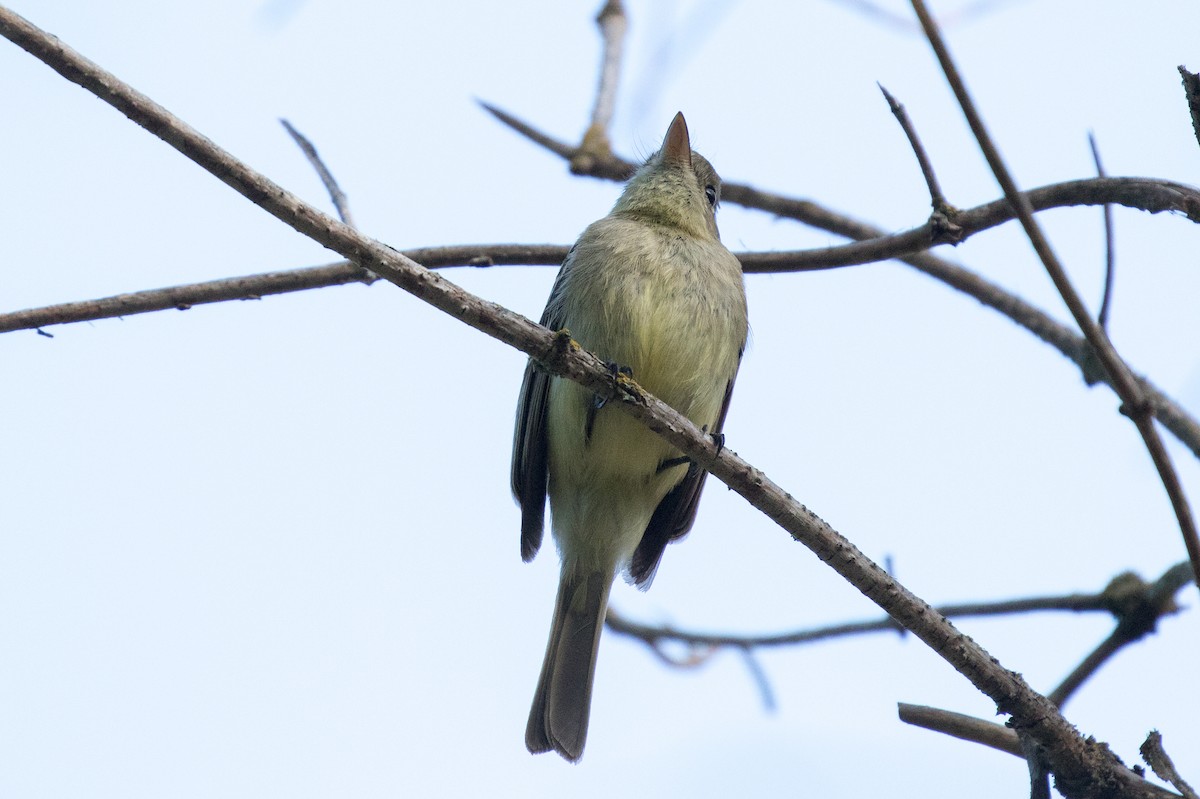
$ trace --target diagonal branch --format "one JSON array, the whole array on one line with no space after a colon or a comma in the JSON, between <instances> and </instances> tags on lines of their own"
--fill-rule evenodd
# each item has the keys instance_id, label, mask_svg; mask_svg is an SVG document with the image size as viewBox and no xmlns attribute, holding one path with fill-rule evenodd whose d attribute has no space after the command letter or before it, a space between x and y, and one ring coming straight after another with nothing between
<instances>
[{"instance_id":1,"label":"diagonal branch","mask_svg":"<svg viewBox=\"0 0 1200 799\"><path fill-rule=\"evenodd\" d=\"M395 251L315 209L229 155L154 102L7 9L0 7L0 33L50 66L66 78L86 88L171 145L257 205L299 231L392 282L457 319L532 356L553 373L572 379L624 409L746 498L922 640L996 702L999 710L1013 717L1013 723L1046 747L1047 756L1055 771L1083 796L1116 789L1132 796L1149 795L1143 779L1123 766L1104 746L1083 737L1049 702L1031 689L1019 675L1004 668L982 648L891 577L833 529L728 448L720 448L700 429L626 378L615 380L603 362L578 348L565 332L556 334L507 309L474 296Z\"/></svg>"}]
</instances>

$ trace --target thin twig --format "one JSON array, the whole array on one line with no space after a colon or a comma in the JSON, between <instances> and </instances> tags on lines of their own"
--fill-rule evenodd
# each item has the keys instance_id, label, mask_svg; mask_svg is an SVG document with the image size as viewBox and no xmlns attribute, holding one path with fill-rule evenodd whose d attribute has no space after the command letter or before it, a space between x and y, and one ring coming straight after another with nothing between
<instances>
[{"instance_id":1,"label":"thin twig","mask_svg":"<svg viewBox=\"0 0 1200 799\"><path fill-rule=\"evenodd\" d=\"M1105 233L1106 254L1105 261L1105 278L1100 311L1097 317L1098 325L1107 332L1107 325L1113 291L1115 259L1112 207L1111 203L1104 203L1103 208L1103 217ZM1094 349L1089 344L1085 349L1082 371L1085 382L1090 386L1104 380L1105 371ZM1106 178L1094 135L1090 131L1088 137L1091 150L1099 178Z\"/></svg>"},{"instance_id":2,"label":"thin twig","mask_svg":"<svg viewBox=\"0 0 1200 799\"><path fill-rule=\"evenodd\" d=\"M453 317L532 356L550 372L575 381L630 414L749 501L812 550L825 563L889 613L997 703L998 710L1012 716L1013 723L1044 744L1054 771L1082 793L1124 791L1131 796L1149 796L1144 779L1124 767L1106 748L1080 734L1046 699L1035 692L1018 674L1003 667L983 649L883 571L852 544L727 447L719 448L710 436L626 378L616 379L603 361L571 344L568 333L556 334L500 306L482 300L396 252L317 210L240 162L155 103L11 11L0 7L0 33L72 81L87 89L218 177L252 202L319 243L368 268Z\"/></svg>"},{"instance_id":3,"label":"thin twig","mask_svg":"<svg viewBox=\"0 0 1200 799\"><path fill-rule=\"evenodd\" d=\"M893 114L901 126L917 159L923 176L926 182L931 199L932 208L936 211L942 209L947 203L943 192L938 181L931 162L907 113L905 108L882 84L877 82L877 86L883 94Z\"/></svg>"},{"instance_id":4,"label":"thin twig","mask_svg":"<svg viewBox=\"0 0 1200 799\"><path fill-rule=\"evenodd\" d=\"M1104 203L1103 208L1103 218L1104 222L1106 254L1105 261L1105 279L1101 305L1097 320L1100 327L1107 332L1113 289L1115 265L1114 230L1113 224L1112 203ZM1088 138L1098 177L1103 179L1107 177L1100 156L1097 143L1093 133L1089 131Z\"/></svg>"},{"instance_id":5,"label":"thin twig","mask_svg":"<svg viewBox=\"0 0 1200 799\"><path fill-rule=\"evenodd\" d=\"M752 648L745 647L739 650L746 666L758 690L764 709L768 713L773 713L778 706L767 674Z\"/></svg>"},{"instance_id":6,"label":"thin twig","mask_svg":"<svg viewBox=\"0 0 1200 799\"><path fill-rule=\"evenodd\" d=\"M1146 612L1146 608L1153 607L1159 616L1174 612L1176 608L1171 600L1173 593L1189 581L1189 565L1185 561L1175 566L1151 585L1125 574L1115 578L1100 592L994 601L939 605L933 609L947 618L987 617L1049 611L1089 612L1106 611L1120 618ZM613 632L636 638L653 647L665 640L677 641L687 645L744 648L774 647L810 643L848 636L879 632L891 632L903 628L890 618L845 623L795 631L757 635L710 633L683 630L670 626L645 625L627 619L610 608L606 623Z\"/></svg>"},{"instance_id":7,"label":"thin twig","mask_svg":"<svg viewBox=\"0 0 1200 799\"><path fill-rule=\"evenodd\" d=\"M1118 622L1114 631L1081 662L1062 683L1046 696L1060 709L1074 692L1105 663L1124 647L1153 632L1162 617L1179 611L1174 598L1177 592L1193 580L1190 563L1182 562L1170 568L1153 583L1147 584L1135 575L1127 573L1114 579L1103 593Z\"/></svg>"},{"instance_id":8,"label":"thin twig","mask_svg":"<svg viewBox=\"0 0 1200 799\"><path fill-rule=\"evenodd\" d=\"M352 227L356 227L350 213L347 197L340 187L332 173L326 166L311 141L297 130L287 119L281 117L280 121L304 154L317 173L330 196L332 202L342 222Z\"/></svg>"},{"instance_id":9,"label":"thin twig","mask_svg":"<svg viewBox=\"0 0 1200 799\"><path fill-rule=\"evenodd\" d=\"M1061 296L1088 342L1095 350L1123 404L1123 410L1135 423L1158 472L1176 516L1197 583L1200 588L1200 536L1176 471L1154 424L1154 412L1138 382L1116 351L1104 330L1092 319L1041 229L1025 196L1021 193L994 144L969 94L936 24L922 0L911 0L920 22L985 158L1016 212L1023 228Z\"/></svg>"}]
</instances>

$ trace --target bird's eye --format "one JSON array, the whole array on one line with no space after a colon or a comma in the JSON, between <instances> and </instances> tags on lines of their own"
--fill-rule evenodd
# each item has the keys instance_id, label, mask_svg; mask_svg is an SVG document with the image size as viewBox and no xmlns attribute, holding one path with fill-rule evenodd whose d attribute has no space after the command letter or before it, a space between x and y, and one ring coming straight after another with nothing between
<instances>
[{"instance_id":1,"label":"bird's eye","mask_svg":"<svg viewBox=\"0 0 1200 799\"><path fill-rule=\"evenodd\" d=\"M717 192L716 187L710 184L705 186L705 194L710 207L715 207L717 200Z\"/></svg>"}]
</instances>

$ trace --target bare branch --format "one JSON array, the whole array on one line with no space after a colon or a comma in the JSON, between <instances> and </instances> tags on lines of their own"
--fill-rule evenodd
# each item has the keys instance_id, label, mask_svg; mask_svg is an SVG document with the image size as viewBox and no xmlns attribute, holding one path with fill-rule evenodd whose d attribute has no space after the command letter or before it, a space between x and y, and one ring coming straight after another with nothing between
<instances>
[{"instance_id":1,"label":"bare branch","mask_svg":"<svg viewBox=\"0 0 1200 799\"><path fill-rule=\"evenodd\" d=\"M837 532L727 447L721 448L691 422L642 390L629 378L614 379L604 363L576 347L565 332L555 334L498 305L481 300L407 258L308 205L237 160L147 98L9 10L0 7L0 33L70 80L83 86L217 176L248 199L302 233L394 283L455 318L532 356L551 373L573 379L632 415L759 508L869 598L876 602L997 703L998 710L1013 717L1013 724L1046 746L1047 756L1061 782L1067 780L1076 795L1094 795L1099 789L1124 791L1133 796L1149 795L1144 780L1124 767L1105 747L1082 736L1046 699L1032 690L1019 675L1004 668L979 646L887 574Z\"/></svg>"},{"instance_id":2,"label":"bare branch","mask_svg":"<svg viewBox=\"0 0 1200 799\"><path fill-rule=\"evenodd\" d=\"M1105 231L1106 254L1105 263L1105 279L1101 305L1097 318L1098 324L1107 332L1107 322L1110 309L1113 287L1115 260L1112 208L1110 203L1104 203L1103 208L1103 216ZM1084 362L1082 368L1084 380L1090 387L1104 379L1105 371L1092 346L1086 345L1084 353ZM1088 138L1099 178L1106 177L1101 161L1094 135L1090 131Z\"/></svg>"},{"instance_id":3,"label":"bare branch","mask_svg":"<svg viewBox=\"0 0 1200 799\"><path fill-rule=\"evenodd\" d=\"M1087 341L1094 349L1123 403L1123 412L1132 419L1140 432L1172 505L1197 582L1200 588L1200 536L1177 474L1154 424L1154 410L1134 376L1114 348L1106 333L1090 316L1045 236L1026 197L1020 192L991 138L971 98L935 23L923 0L911 0L920 22L983 153L1034 248Z\"/></svg>"},{"instance_id":4,"label":"bare branch","mask_svg":"<svg viewBox=\"0 0 1200 799\"><path fill-rule=\"evenodd\" d=\"M773 690L764 668L755 655L753 649L747 647L740 650L745 664L759 692L765 711L771 713L775 711L777 705Z\"/></svg>"},{"instance_id":5,"label":"bare branch","mask_svg":"<svg viewBox=\"0 0 1200 799\"><path fill-rule=\"evenodd\" d=\"M1135 616L1144 625L1147 613L1154 612L1154 619L1177 611L1172 594L1190 581L1188 564L1184 562L1173 567L1153 584L1146 583L1136 576L1127 573L1114 578L1104 590L1096 593L1080 593L989 602L978 602L939 605L933 609L947 618L981 617L1050 611L1090 612L1103 611L1111 613L1119 619ZM606 624L616 633L637 638L653 648L665 641L676 641L690 646L750 648L796 645L867 633L898 631L904 629L891 618L838 624L803 630L761 635L705 633L683 630L670 626L641 625L618 614L610 608Z\"/></svg>"}]
</instances>

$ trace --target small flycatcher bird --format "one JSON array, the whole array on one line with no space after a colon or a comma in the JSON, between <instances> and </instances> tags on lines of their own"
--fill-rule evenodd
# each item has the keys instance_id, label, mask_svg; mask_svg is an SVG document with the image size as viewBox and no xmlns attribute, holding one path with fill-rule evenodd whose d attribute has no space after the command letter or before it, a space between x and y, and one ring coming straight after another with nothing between
<instances>
[{"instance_id":1,"label":"small flycatcher bird","mask_svg":"<svg viewBox=\"0 0 1200 799\"><path fill-rule=\"evenodd\" d=\"M553 533L561 559L561 573L550 636L527 727L526 744L532 754L554 750L571 762L581 758L586 738L596 654L611 586L619 572L643 589L651 581L667 543L686 534L693 523L706 474L651 430L573 381L545 374L531 359L526 368L517 410L511 485L522 512L521 554L527 562L536 554L543 536L545 501L549 496ZM682 113L675 115L661 146L629 181L611 213L588 227L570 251L556 280L540 323L553 330L568 329L574 340L714 435L721 433L749 327L741 264L720 241L715 218L722 183L708 160L693 151Z\"/></svg>"}]
</instances>

